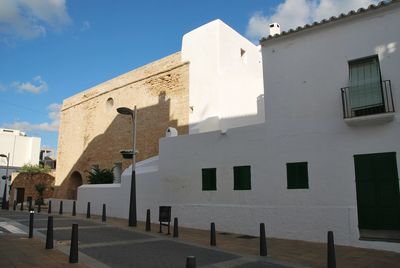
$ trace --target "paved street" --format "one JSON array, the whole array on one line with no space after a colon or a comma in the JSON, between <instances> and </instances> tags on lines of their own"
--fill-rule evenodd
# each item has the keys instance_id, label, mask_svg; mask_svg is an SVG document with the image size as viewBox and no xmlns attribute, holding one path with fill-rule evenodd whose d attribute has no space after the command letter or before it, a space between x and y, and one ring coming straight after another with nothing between
<instances>
[{"instance_id":1,"label":"paved street","mask_svg":"<svg viewBox=\"0 0 400 268\"><path fill-rule=\"evenodd\" d=\"M79 253L80 263L92 267L181 267L185 267L186 256L195 256L197 261L197 267L218 267L231 268L273 267L280 268L297 266L274 261L270 258L246 255L228 252L215 247L203 246L173 238L164 234L153 233L147 233L136 228L132 228L102 223L98 220L88 220L80 217L62 216L53 213L54 221L54 236L56 248L65 254L69 254L69 246L71 235L71 223L79 223ZM21 237L27 237L29 221L29 213L17 211L0 211L0 230L10 238L10 234ZM47 213L35 213L34 227L35 231L34 235L35 239L24 239L29 242L33 241L42 242L43 249L47 223ZM16 265L9 261L9 267L24 267ZM48 253L57 250L47 250ZM60 264L52 263L56 267Z\"/></svg>"},{"instance_id":2,"label":"paved street","mask_svg":"<svg viewBox=\"0 0 400 268\"><path fill-rule=\"evenodd\" d=\"M55 246L55 250L44 250L48 212L35 213L34 227L35 227L34 239L27 239L29 219L28 211L6 211L0 210L0 251L3 255L0 259L0 267L105 267L185 267L186 256L192 255L197 257L197 267L223 268L304 267L326 267L326 244L302 241L268 238L268 258L258 256L259 238L224 232L217 229L217 247L209 247L209 231L179 227L179 238L173 238L164 234L158 234L158 225L152 223L152 232L144 232L144 222L139 222L137 228L127 227L127 219L108 218L106 224L102 223L97 215L88 220L82 214L72 218L69 213L63 216L53 213ZM399 267L400 259L400 254L392 252L335 245L336 251L337 267ZM79 264L68 264L68 258L72 223L79 223Z\"/></svg>"}]
</instances>

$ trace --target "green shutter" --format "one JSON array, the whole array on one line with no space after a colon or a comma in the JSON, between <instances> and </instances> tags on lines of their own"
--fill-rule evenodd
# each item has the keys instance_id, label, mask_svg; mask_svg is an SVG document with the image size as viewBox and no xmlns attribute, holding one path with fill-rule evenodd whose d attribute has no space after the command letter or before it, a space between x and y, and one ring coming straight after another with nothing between
<instances>
[{"instance_id":1,"label":"green shutter","mask_svg":"<svg viewBox=\"0 0 400 268\"><path fill-rule=\"evenodd\" d=\"M356 182L357 203L358 221L360 229L396 230L400 230L400 196L396 154L395 152L358 155L354 156Z\"/></svg>"},{"instance_id":2,"label":"green shutter","mask_svg":"<svg viewBox=\"0 0 400 268\"><path fill-rule=\"evenodd\" d=\"M205 191L209 191L216 190L216 168L204 168L206 169L202 169L202 190Z\"/></svg>"},{"instance_id":3,"label":"green shutter","mask_svg":"<svg viewBox=\"0 0 400 268\"><path fill-rule=\"evenodd\" d=\"M308 179L308 166L307 162L297 162L295 163L288 163L286 164L287 168L287 188L290 189L307 189L309 188Z\"/></svg>"},{"instance_id":4,"label":"green shutter","mask_svg":"<svg viewBox=\"0 0 400 268\"><path fill-rule=\"evenodd\" d=\"M251 190L251 175L250 166L235 166L234 169L234 190Z\"/></svg>"},{"instance_id":5,"label":"green shutter","mask_svg":"<svg viewBox=\"0 0 400 268\"><path fill-rule=\"evenodd\" d=\"M376 56L364 59L356 60L349 62L349 66L350 76L349 74L350 84L349 94L351 109L358 109L371 107L383 105L381 82L380 70L378 57Z\"/></svg>"}]
</instances>

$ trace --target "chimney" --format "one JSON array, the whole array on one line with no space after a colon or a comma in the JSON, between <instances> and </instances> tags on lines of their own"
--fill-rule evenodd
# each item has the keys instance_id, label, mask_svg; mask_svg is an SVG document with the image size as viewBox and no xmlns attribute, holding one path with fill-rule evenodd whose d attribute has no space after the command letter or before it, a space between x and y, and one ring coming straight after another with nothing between
<instances>
[{"instance_id":1,"label":"chimney","mask_svg":"<svg viewBox=\"0 0 400 268\"><path fill-rule=\"evenodd\" d=\"M271 36L278 35L281 33L280 26L279 24L275 22L276 23L271 23L269 26L270 34Z\"/></svg>"}]
</instances>

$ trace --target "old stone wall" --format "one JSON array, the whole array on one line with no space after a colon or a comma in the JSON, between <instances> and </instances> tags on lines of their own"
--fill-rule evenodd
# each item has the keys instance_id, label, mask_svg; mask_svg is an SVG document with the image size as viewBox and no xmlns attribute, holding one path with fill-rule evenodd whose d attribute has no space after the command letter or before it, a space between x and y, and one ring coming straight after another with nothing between
<instances>
[{"instance_id":1,"label":"old stone wall","mask_svg":"<svg viewBox=\"0 0 400 268\"><path fill-rule=\"evenodd\" d=\"M39 198L38 192L36 190L35 185L40 184L44 184L46 187L43 193L43 198L49 198L53 196L54 187L55 181L55 177L50 174L44 173L33 174L31 173L18 173L13 180L11 185L10 198L10 207L16 198L16 194L17 188L24 188L24 201L26 201L28 197L32 197L33 201Z\"/></svg>"},{"instance_id":2,"label":"old stone wall","mask_svg":"<svg viewBox=\"0 0 400 268\"><path fill-rule=\"evenodd\" d=\"M188 134L189 107L188 76L188 63L182 63L180 51L169 56L122 75L69 98L64 101L61 113L58 146L56 185L56 197L63 198L76 198L76 187L87 182L87 173L95 164L102 168L112 168L115 163L122 162L122 170L129 166L131 160L123 160L119 150L132 148L132 124L130 116L117 114L116 107L128 107L132 109L137 105L137 151L138 149L137 161L143 160L158 154L158 143L168 127L174 127L178 129L179 134Z\"/></svg>"}]
</instances>

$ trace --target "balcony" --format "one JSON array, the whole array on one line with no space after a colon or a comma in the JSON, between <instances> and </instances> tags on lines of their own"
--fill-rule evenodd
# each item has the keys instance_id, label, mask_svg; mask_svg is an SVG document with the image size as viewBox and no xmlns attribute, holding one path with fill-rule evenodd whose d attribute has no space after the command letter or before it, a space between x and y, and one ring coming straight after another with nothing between
<instances>
[{"instance_id":1,"label":"balcony","mask_svg":"<svg viewBox=\"0 0 400 268\"><path fill-rule=\"evenodd\" d=\"M366 85L341 88L341 92L343 109L343 116L346 123L350 125L363 125L373 123L383 123L391 121L394 119L395 110L390 79L374 85Z\"/></svg>"}]
</instances>

